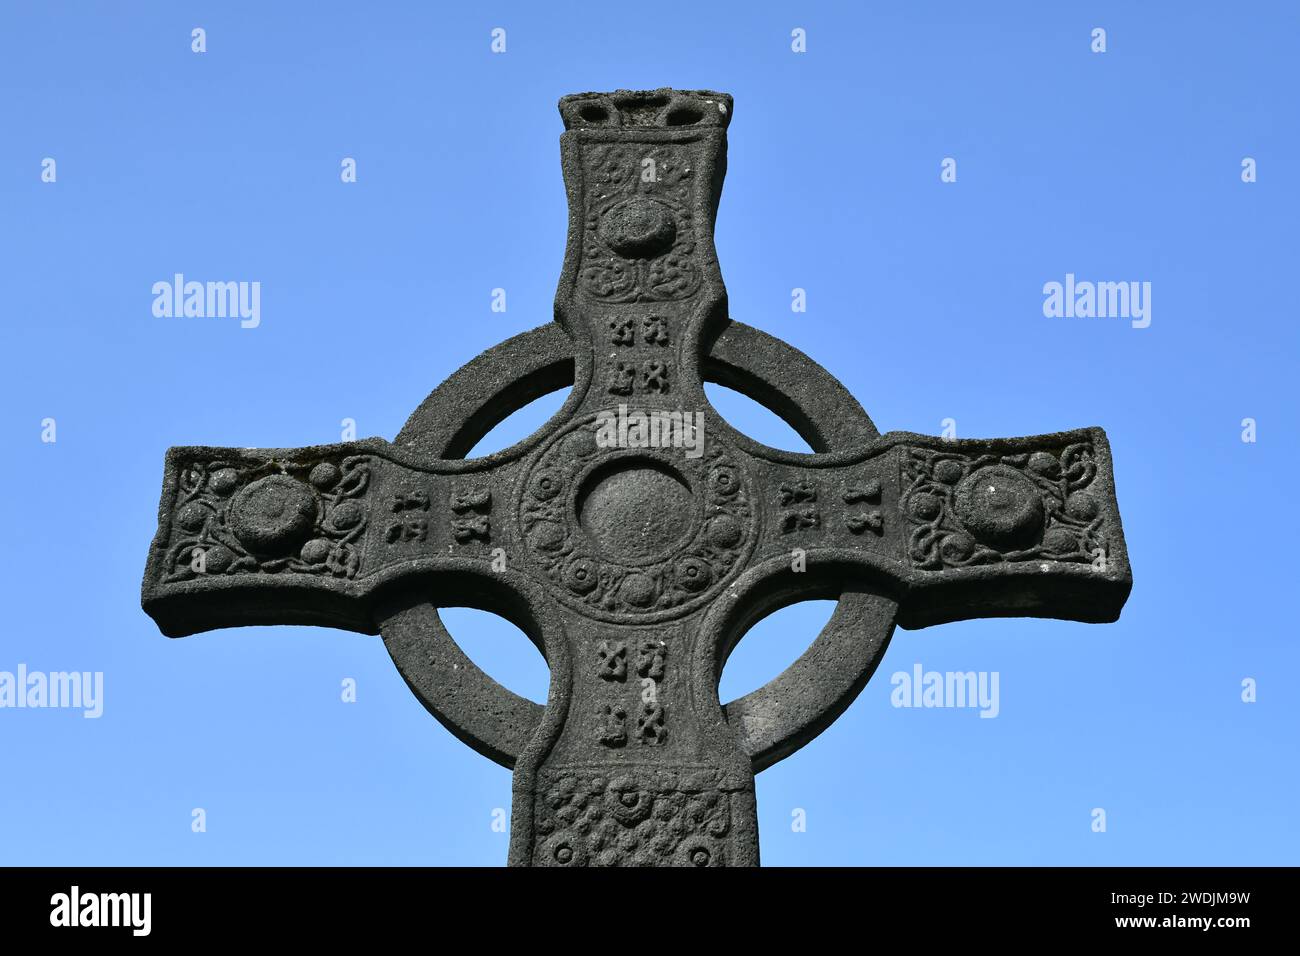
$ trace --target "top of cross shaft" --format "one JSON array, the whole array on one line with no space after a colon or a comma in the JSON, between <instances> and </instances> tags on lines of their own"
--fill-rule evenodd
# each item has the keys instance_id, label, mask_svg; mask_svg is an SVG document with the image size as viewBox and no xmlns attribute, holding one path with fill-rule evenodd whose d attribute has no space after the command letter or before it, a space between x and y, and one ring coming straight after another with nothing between
<instances>
[{"instance_id":1,"label":"top of cross shaft","mask_svg":"<svg viewBox=\"0 0 1300 956\"><path fill-rule=\"evenodd\" d=\"M566 129L595 128L611 128L674 129L692 127L728 127L732 114L733 100L729 94L705 90L691 91L663 88L649 91L623 90L574 94L560 98L559 108Z\"/></svg>"}]
</instances>

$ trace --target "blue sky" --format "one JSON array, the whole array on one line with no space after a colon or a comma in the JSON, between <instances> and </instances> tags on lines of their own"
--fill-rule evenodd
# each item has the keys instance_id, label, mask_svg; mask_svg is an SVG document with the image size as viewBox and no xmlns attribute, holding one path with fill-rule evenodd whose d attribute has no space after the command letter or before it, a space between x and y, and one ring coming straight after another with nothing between
<instances>
[{"instance_id":1,"label":"blue sky","mask_svg":"<svg viewBox=\"0 0 1300 956\"><path fill-rule=\"evenodd\" d=\"M307 627L247 628L167 641L137 606L168 445L292 446L337 441L345 417L364 435L392 437L430 388L485 348L549 319L566 235L555 101L566 92L668 86L730 91L737 103L716 239L734 317L788 340L837 375L885 430L938 433L950 417L960 437L1032 434L1097 424L1107 429L1136 587L1120 621L1107 627L1039 620L977 621L897 634L873 682L830 731L757 779L765 864L1295 864L1298 642L1290 600L1296 550L1285 483L1297 475L1295 298L1297 9L1291 4L1122 3L618 5L457 4L24 3L0 11L0 261L7 309L0 414L7 537L0 564L8 600L0 669L103 671L105 713L0 708L0 864L502 864L507 850L491 811L510 807L510 774L461 745L419 706L375 638ZM831 611L816 601L768 617L741 644L721 680L726 700L759 686L799 655ZM473 659L513 690L543 700L547 666L515 628L475 612L449 611L448 625ZM262 323L154 317L151 286L179 272L196 279L260 281ZM999 673L1000 715L891 707L890 674L924 669ZM1070 273L1083 280L1151 282L1151 323L1043 316L1043 286ZM778 447L802 447L779 421L715 389L717 405L739 429ZM520 413L485 441L503 448L559 406L562 393ZM340 182L342 158L356 158L358 182ZM342 679L357 680L357 703L340 702ZM507 289L507 312L491 312L491 289ZM807 312L790 311L793 287L807 289ZM192 28L207 30L207 53L191 52ZM957 160L957 182L939 181L943 158ZM490 52L492 28L506 29L506 53ZM207 833L190 832L194 807L207 811ZM1107 30L1107 52L1090 51L1093 28ZM807 53L791 52L792 29L806 30ZM1241 181L1244 157L1257 161L1257 182ZM1107 832L1093 832L1093 808L1106 809ZM43 159L56 160L56 182L42 182Z\"/></svg>"}]
</instances>

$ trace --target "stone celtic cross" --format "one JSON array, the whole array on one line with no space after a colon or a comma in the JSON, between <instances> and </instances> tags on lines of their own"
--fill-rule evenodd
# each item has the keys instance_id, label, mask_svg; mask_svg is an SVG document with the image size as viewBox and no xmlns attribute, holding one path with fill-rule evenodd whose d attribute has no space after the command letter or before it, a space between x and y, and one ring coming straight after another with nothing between
<instances>
[{"instance_id":1,"label":"stone celtic cross","mask_svg":"<svg viewBox=\"0 0 1300 956\"><path fill-rule=\"evenodd\" d=\"M880 660L893 630L986 616L1044 616L1088 622L1114 622L1132 587L1106 437L1099 427L1009 440L946 440L909 433L880 434L854 398L820 366L776 338L731 320L713 241L733 100L723 93L659 90L564 97L561 157L569 204L568 244L551 324L514 337L469 362L429 395L392 443L377 439L296 449L173 447L167 454L159 520L144 579L143 607L169 637L238 625L309 624L379 635L405 680L427 709L463 741L514 772L511 865L755 865L759 856L753 776L808 743L852 703ZM832 619L799 659L761 689L723 706L718 697L719 674L736 641L761 617L796 600L838 598ZM544 708L497 685L458 648L438 618L445 605L497 611L529 634L550 664L550 686ZM814 448L814 455L774 450L739 434L710 408L705 380L738 389L784 418ZM572 384L564 407L538 432L508 449L471 461L463 456L497 423L538 396Z\"/></svg>"}]
</instances>

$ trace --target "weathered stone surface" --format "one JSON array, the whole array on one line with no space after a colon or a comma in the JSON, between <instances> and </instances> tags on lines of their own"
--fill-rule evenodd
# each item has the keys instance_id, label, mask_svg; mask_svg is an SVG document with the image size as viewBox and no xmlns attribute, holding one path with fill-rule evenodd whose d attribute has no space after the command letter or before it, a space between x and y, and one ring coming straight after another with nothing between
<instances>
[{"instance_id":1,"label":"weathered stone surface","mask_svg":"<svg viewBox=\"0 0 1300 956\"><path fill-rule=\"evenodd\" d=\"M556 300L556 323L515 337L472 360L428 396L392 444L378 439L299 449L172 448L167 457L158 529L144 578L143 607L170 637L240 624L307 623L379 634L413 692L457 737L515 772L510 862L519 865L754 865L759 857L752 776L813 739L851 703L876 667L894 630L982 616L1036 615L1092 622L1115 621L1132 585L1104 432L1094 428L1026 438L948 441L905 432L881 436L857 402L817 364L781 341L730 320L712 238L732 104L725 94L663 90L564 97L562 162L570 205L569 243ZM766 687L724 706L716 696L721 665L750 623L784 604L820 595L839 598L836 614L799 659ZM472 605L504 614L531 636L549 661L552 682L544 709L497 685L461 652L437 618L438 605ZM784 417L816 450L812 456L770 449L739 434L712 411L703 388L706 379L743 391ZM460 459L493 425L535 397L570 383L574 391L560 412L531 438L482 460Z\"/></svg>"}]
</instances>

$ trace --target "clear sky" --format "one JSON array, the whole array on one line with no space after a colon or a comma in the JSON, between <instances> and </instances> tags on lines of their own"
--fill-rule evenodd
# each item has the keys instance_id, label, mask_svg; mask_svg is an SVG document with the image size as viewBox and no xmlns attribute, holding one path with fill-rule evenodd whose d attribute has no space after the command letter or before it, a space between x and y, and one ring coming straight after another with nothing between
<instances>
[{"instance_id":1,"label":"clear sky","mask_svg":"<svg viewBox=\"0 0 1300 956\"><path fill-rule=\"evenodd\" d=\"M825 365L861 400L881 429L1000 437L1101 424L1108 432L1136 587L1117 625L994 619L898 633L873 681L831 730L757 779L765 864L1296 864L1297 741L1294 490L1296 445L1297 6L1287 3L732 4L72 3L8 0L0 11L0 268L6 309L0 396L5 535L0 670L103 672L103 716L67 709L0 709L0 864L503 864L507 837L491 828L494 808L510 809L510 774L457 742L410 695L378 639L311 627L245 628L168 641L138 607L140 578L155 524L164 453L168 445L295 446L339 440L344 418L363 436L393 437L424 394L482 349L549 320L566 232L555 101L566 92L669 86L730 91L737 103L716 240L735 318L782 337ZM799 655L831 612L816 601L768 617L741 644L721 680L725 700L759 686ZM469 654L507 687L543 701L547 665L516 629L479 612L449 611L448 625ZM154 316L152 285L173 277L261 282L260 324ZM998 674L999 712L891 707L891 674L922 669ZM1045 317L1043 286L1077 280L1150 282L1150 320ZM787 427L717 389L717 405L739 429L779 447L803 447ZM559 407L560 393L519 414L485 441L504 448ZM807 312L791 311L791 289L806 289ZM507 290L507 311L491 312L492 289ZM340 181L345 157L356 159L357 183ZM340 701L343 679L356 680L357 702ZM191 51L193 28L206 29L206 53ZM944 158L956 160L957 182L940 181ZM193 809L206 810L206 833L191 832ZM506 30L506 52L490 50L495 27Z\"/></svg>"}]
</instances>

